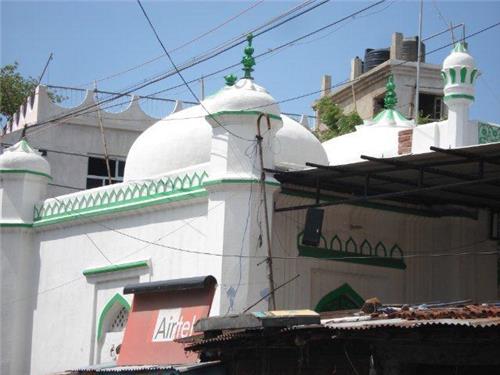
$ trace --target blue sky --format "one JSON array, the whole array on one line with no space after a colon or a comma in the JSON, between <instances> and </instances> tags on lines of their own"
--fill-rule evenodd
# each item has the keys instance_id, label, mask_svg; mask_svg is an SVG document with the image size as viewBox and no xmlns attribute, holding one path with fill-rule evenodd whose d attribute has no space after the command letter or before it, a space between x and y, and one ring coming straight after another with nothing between
<instances>
[{"instance_id":1,"label":"blue sky","mask_svg":"<svg viewBox=\"0 0 500 375\"><path fill-rule=\"evenodd\" d=\"M135 1L55 1L51 2L1 1L1 65L19 61L21 74L38 77L50 52L55 54L43 82L54 85L80 86L124 70L162 54L160 47ZM256 82L267 88L278 101L320 89L321 75L330 74L334 83L342 81L349 76L350 61L355 55L363 56L365 48L389 47L392 32L399 31L409 36L418 33L418 1L388 0L384 4L342 24L340 28L332 28L291 47L257 60L254 75ZM300 2L276 1L253 2L231 1L222 2L204 1L197 2L177 1L142 1L167 48L171 50L217 26L258 2L255 7L223 27L172 54L174 61L179 64L290 9ZM477 99L471 110L471 117L500 123L500 26L472 38L469 42L470 50L483 74L476 84ZM445 22L465 23L468 34L500 21L500 1L479 2L425 1L423 36L428 36L444 29ZM260 53L334 21L371 3L360 1L330 1L329 3L254 40L255 54ZM97 82L100 90L120 91L151 76L172 69L169 60L165 57L115 78ZM183 72L187 80L195 79L242 60L243 47L236 47L230 51ZM312 114L311 105L317 94L280 105L283 112ZM179 77L172 77L138 91L142 96L180 84ZM206 80L206 95L216 91L224 85L223 75L228 73L243 74L237 68ZM168 113L172 106L163 102L144 102L143 109L155 115ZM162 96L175 99L194 100L185 88L166 91ZM448 33L427 42L427 52L452 41ZM428 62L440 64L449 52L448 47L427 57ZM200 84L192 84L194 91L200 93Z\"/></svg>"}]
</instances>

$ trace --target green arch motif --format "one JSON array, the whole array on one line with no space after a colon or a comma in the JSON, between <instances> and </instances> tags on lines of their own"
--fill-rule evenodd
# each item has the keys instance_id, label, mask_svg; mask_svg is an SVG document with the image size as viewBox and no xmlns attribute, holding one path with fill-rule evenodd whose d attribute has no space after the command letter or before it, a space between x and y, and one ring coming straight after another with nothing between
<instances>
[{"instance_id":1,"label":"green arch motif","mask_svg":"<svg viewBox=\"0 0 500 375\"><path fill-rule=\"evenodd\" d=\"M97 338L98 342L102 338L103 334L103 326L104 320L106 316L114 305L118 304L127 309L127 311L130 311L130 304L126 301L124 297L118 293L116 293L107 303L103 309L100 315L98 323Z\"/></svg>"},{"instance_id":2,"label":"green arch motif","mask_svg":"<svg viewBox=\"0 0 500 375\"><path fill-rule=\"evenodd\" d=\"M471 74L470 79L470 83L472 84L474 83L474 79L475 79L478 72L478 70L476 69L474 69Z\"/></svg>"},{"instance_id":3,"label":"green arch motif","mask_svg":"<svg viewBox=\"0 0 500 375\"><path fill-rule=\"evenodd\" d=\"M381 242L379 241L376 246L375 249L375 255L378 256L387 256L387 251L385 245ZM383 252L383 255L379 254L382 252Z\"/></svg>"},{"instance_id":4,"label":"green arch motif","mask_svg":"<svg viewBox=\"0 0 500 375\"><path fill-rule=\"evenodd\" d=\"M391 248L390 253L390 257L392 257L392 258L397 256L398 258L403 259L403 253L400 247L396 244Z\"/></svg>"},{"instance_id":5,"label":"green arch motif","mask_svg":"<svg viewBox=\"0 0 500 375\"><path fill-rule=\"evenodd\" d=\"M334 251L342 251L342 243L338 235L335 235L330 242L330 249Z\"/></svg>"},{"instance_id":6,"label":"green arch motif","mask_svg":"<svg viewBox=\"0 0 500 375\"><path fill-rule=\"evenodd\" d=\"M297 237L297 241L298 245L307 246L309 245L303 245L302 242L303 237L304 233L304 231L303 231L299 233ZM325 237L321 234L320 237L323 244L323 248L327 248L327 241ZM322 246L317 246L319 248ZM315 246L311 246L314 247L316 247Z\"/></svg>"},{"instance_id":7,"label":"green arch motif","mask_svg":"<svg viewBox=\"0 0 500 375\"><path fill-rule=\"evenodd\" d=\"M352 237L349 237L345 244L345 252L356 253L357 253L358 250L356 242L354 241ZM352 248L352 252L351 250Z\"/></svg>"},{"instance_id":8,"label":"green arch motif","mask_svg":"<svg viewBox=\"0 0 500 375\"><path fill-rule=\"evenodd\" d=\"M446 85L447 83L447 76L445 72L443 71L441 71L441 77L443 81L443 84Z\"/></svg>"},{"instance_id":9,"label":"green arch motif","mask_svg":"<svg viewBox=\"0 0 500 375\"><path fill-rule=\"evenodd\" d=\"M361 244L360 247L360 254L367 255L372 255L372 246L369 241L365 239Z\"/></svg>"},{"instance_id":10,"label":"green arch motif","mask_svg":"<svg viewBox=\"0 0 500 375\"><path fill-rule=\"evenodd\" d=\"M361 308L364 303L364 299L347 283L344 284L325 295L318 303L315 308L316 312L332 311L352 309L357 309Z\"/></svg>"},{"instance_id":11,"label":"green arch motif","mask_svg":"<svg viewBox=\"0 0 500 375\"><path fill-rule=\"evenodd\" d=\"M460 75L461 83L465 83L467 72L467 67L462 67L460 71Z\"/></svg>"},{"instance_id":12,"label":"green arch motif","mask_svg":"<svg viewBox=\"0 0 500 375\"><path fill-rule=\"evenodd\" d=\"M456 72L454 68L450 68L452 69L449 69L449 73L451 81L450 83L452 84L456 83Z\"/></svg>"}]
</instances>

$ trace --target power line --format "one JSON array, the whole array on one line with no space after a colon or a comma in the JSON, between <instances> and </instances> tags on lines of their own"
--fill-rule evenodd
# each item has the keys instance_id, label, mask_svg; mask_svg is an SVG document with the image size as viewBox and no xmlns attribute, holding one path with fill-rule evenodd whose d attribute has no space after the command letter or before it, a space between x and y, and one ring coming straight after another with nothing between
<instances>
[{"instance_id":1,"label":"power line","mask_svg":"<svg viewBox=\"0 0 500 375\"><path fill-rule=\"evenodd\" d=\"M176 71L156 78L150 81L146 82L131 90L126 91L115 97L110 99L105 99L99 103L75 111L62 116L59 118L52 119L36 124L31 125L28 129L43 125L49 122L58 121L68 117L71 117L97 106L117 99L131 93L135 90L139 90L150 85L176 74ZM387 0L380 0L380 1L365 7L321 28L293 40L294 41L289 42L256 56L256 58L266 55L280 49L284 48L312 35L335 25L359 14L380 4ZM189 65L181 67L177 70L181 71L192 67L215 57L244 42L245 41L240 41L227 48L224 49L203 59L196 61ZM239 62L228 67L226 67L208 75L204 75L204 77L208 77L226 70L240 65ZM261 35L265 32L272 30L275 26L272 27L257 34ZM193 83L199 79L195 79L186 83ZM166 90L162 90L151 95L152 96L164 91ZM325 4L327 0L319 4L321 5ZM304 14L305 10L299 14L300 15ZM299 15L295 15L292 17L296 18ZM284 21L279 24L282 25ZM315 7L319 6L318 3Z\"/></svg>"},{"instance_id":2,"label":"power line","mask_svg":"<svg viewBox=\"0 0 500 375\"><path fill-rule=\"evenodd\" d=\"M184 77L176 65L159 36L156 30L144 8L139 0L137 2L141 9L155 36L175 70L193 97L205 111L208 115L212 117L213 120L227 132L235 137L245 141L256 142L252 139L247 139L236 134L232 132L224 126L214 117L211 114L204 104L202 103L186 81Z\"/></svg>"},{"instance_id":3,"label":"power line","mask_svg":"<svg viewBox=\"0 0 500 375\"><path fill-rule=\"evenodd\" d=\"M248 12L260 5L265 1L263 0L259 0L253 4L236 14L232 16L220 24L190 40L175 48L169 52L172 53L182 49L186 47L208 35L216 31ZM158 60L166 56L163 54L156 57L134 66L124 70L96 80L83 84L77 85L80 87L85 87L90 85L94 82L100 82L111 79L142 67Z\"/></svg>"},{"instance_id":4,"label":"power line","mask_svg":"<svg viewBox=\"0 0 500 375\"><path fill-rule=\"evenodd\" d=\"M134 91L139 90L150 85L170 77L176 74L176 71L171 72L152 78L141 84L134 85L131 89L130 86L127 90L112 98L105 99L100 102L64 115L54 119L47 120L41 123L31 125L30 128L42 125L49 122L57 121L74 116L89 109L91 109L97 106L117 99L132 93ZM243 43L246 40L242 40L232 44L232 45L195 61L185 66L180 66L179 71L187 69L202 63L215 57ZM305 10L294 16L280 23L280 26L289 21L315 8L328 2L330 0L323 0L323 2ZM266 32L273 30L277 26L273 26L258 33L259 36ZM240 64L238 63L231 66L234 67Z\"/></svg>"}]
</instances>

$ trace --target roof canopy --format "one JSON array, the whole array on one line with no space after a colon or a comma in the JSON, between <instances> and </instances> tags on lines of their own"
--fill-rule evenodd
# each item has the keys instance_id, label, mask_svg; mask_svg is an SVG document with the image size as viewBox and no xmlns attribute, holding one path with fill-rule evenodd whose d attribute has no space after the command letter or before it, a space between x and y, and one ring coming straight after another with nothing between
<instances>
[{"instance_id":1,"label":"roof canopy","mask_svg":"<svg viewBox=\"0 0 500 375\"><path fill-rule=\"evenodd\" d=\"M360 157L367 161L340 166L327 166L308 163L315 169L304 171L275 173L275 178L282 183L282 191L307 193L316 199L316 203L297 206L275 208L276 212L344 204L352 204L370 202L395 203L400 207L410 207L427 209L436 214L435 206L454 205L467 207L500 210L500 143L492 144L455 149L443 149L431 147L434 152L390 158L376 158L363 155Z\"/></svg>"}]
</instances>

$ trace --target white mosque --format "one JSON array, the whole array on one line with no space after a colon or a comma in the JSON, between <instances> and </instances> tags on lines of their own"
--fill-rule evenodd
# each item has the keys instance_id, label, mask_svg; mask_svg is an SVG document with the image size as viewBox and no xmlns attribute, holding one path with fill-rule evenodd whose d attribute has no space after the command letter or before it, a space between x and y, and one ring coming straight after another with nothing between
<instances>
[{"instance_id":1,"label":"white mosque","mask_svg":"<svg viewBox=\"0 0 500 375\"><path fill-rule=\"evenodd\" d=\"M379 157L394 157L400 154L400 131L412 132L408 153L428 152L430 145L453 148L481 143L478 137L480 124L468 119L468 108L474 99L474 84L478 71L464 44L458 44L444 63L445 99L450 111L448 120L417 127L396 111L389 94L383 114L357 127L357 131L321 144L305 126L282 114L276 100L251 77L253 63L244 63L245 77L237 81L227 76L227 85L199 105L171 114L148 128L137 139L127 155L124 182L46 199L47 185L51 178L51 165L23 139L0 155L1 374L47 374L114 360L112 348L121 342L131 300L122 293L126 284L212 274L219 281L210 315L239 313L269 292L265 221L259 152L256 140L258 115L268 115L269 129L264 118L261 125L263 165L270 169L285 171L305 170L307 161L327 166L357 162L361 153ZM496 256L472 256L461 259L404 259L403 254L415 251L433 252L452 247L472 252L495 248L495 241L488 241L487 215L480 210L477 219L448 217L434 218L352 205L335 206L326 208L320 250L364 251L367 245L383 258L374 263L338 262L305 253L300 240L304 227L305 211L274 212L274 205L310 203L308 196L284 192L270 172L266 174L265 185L270 226L275 286L300 275L293 283L275 293L278 309L307 308L322 310L357 306L363 298L376 296L384 302L401 303L447 299L489 300L497 297ZM264 298L253 310L268 310L268 302ZM253 47L246 47L246 59L252 59Z\"/></svg>"}]
</instances>

